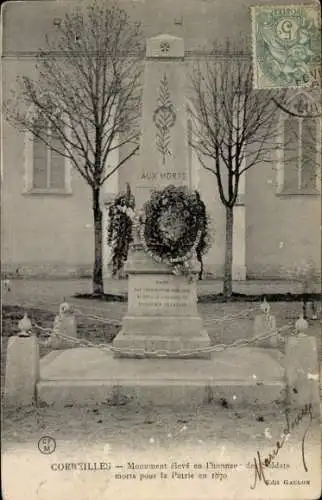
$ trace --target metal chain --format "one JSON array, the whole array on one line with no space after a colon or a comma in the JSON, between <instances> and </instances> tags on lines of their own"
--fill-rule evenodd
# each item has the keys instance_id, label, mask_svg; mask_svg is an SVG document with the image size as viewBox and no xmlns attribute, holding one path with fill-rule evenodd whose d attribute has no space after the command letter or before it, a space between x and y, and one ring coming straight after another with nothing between
<instances>
[{"instance_id":1,"label":"metal chain","mask_svg":"<svg viewBox=\"0 0 322 500\"><path fill-rule=\"evenodd\" d=\"M290 323L274 331L270 330L257 335L249 339L246 338L238 339L231 344L220 344L189 350L176 350L178 351L159 350L133 349L123 349L101 343L102 344L97 344L85 339L77 339L54 331L54 336L61 338L63 340L69 341L82 347L94 347L104 351L120 353L123 356L161 357L169 357L173 356L180 357L194 356L195 355L222 351L231 348L242 347L277 336L281 333L293 328L295 327ZM47 328L44 328L37 324L33 326L45 332L51 331L53 334L53 331ZM282 337L281 340L285 340Z\"/></svg>"},{"instance_id":2,"label":"metal chain","mask_svg":"<svg viewBox=\"0 0 322 500\"><path fill-rule=\"evenodd\" d=\"M51 328L45 328L36 323L33 326L41 331L46 333L50 338L41 344L50 346L52 338L59 338L77 345L81 347L94 347L104 351L118 353L124 356L151 357L165 358L166 357L178 357L182 358L215 352L219 352L231 348L241 348L260 341L266 340L270 338L278 336L281 341L285 340L279 334L295 327L291 322L278 329L270 329L249 339L245 338L239 339L230 344L220 344L197 348L189 350L168 350L164 349L154 350L148 350L144 348L132 348L130 349L118 348L112 345L109 346L104 343L97 344L85 339L78 339L63 334ZM108 324L114 324L116 327L121 325L120 321L107 318L95 315L88 315L79 309L73 307L73 311L81 316ZM251 308L247 310L237 313L211 319L213 323L220 323L234 319L243 317L257 310L257 308ZM22 307L32 307L37 308L36 304L25 303Z\"/></svg>"},{"instance_id":3,"label":"metal chain","mask_svg":"<svg viewBox=\"0 0 322 500\"><path fill-rule=\"evenodd\" d=\"M87 317L87 318L96 320L97 321L104 323L111 324L116 326L120 326L121 325L121 321L116 320L99 316L91 314L88 315L84 313L80 310L73 307L73 311L77 314L81 316Z\"/></svg>"},{"instance_id":4,"label":"metal chain","mask_svg":"<svg viewBox=\"0 0 322 500\"><path fill-rule=\"evenodd\" d=\"M88 315L82 312L81 310L73 308L74 312L79 315L87 317L87 318L96 320L101 322L113 324L117 326L121 326L121 322L117 320L114 320L95 315L92 314ZM222 317L212 318L212 323L218 323L230 320L233 318L242 317L247 315L255 311L255 308L251 308L244 311L230 315L226 315Z\"/></svg>"}]
</instances>

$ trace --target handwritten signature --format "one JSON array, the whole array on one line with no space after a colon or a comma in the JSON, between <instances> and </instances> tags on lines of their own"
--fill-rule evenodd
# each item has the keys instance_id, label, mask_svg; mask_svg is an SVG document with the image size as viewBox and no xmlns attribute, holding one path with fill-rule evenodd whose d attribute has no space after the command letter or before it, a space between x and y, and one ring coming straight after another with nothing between
<instances>
[{"instance_id":1,"label":"handwritten signature","mask_svg":"<svg viewBox=\"0 0 322 500\"><path fill-rule=\"evenodd\" d=\"M251 489L255 489L257 482L262 480L267 486L269 483L265 476L264 468L267 468L278 454L280 449L283 447L292 430L299 425L302 420L306 415L310 415L310 420L302 438L301 446L303 467L306 473L308 470L305 459L304 447L306 435L310 427L313 418L312 413L312 406L310 402L304 406L298 413L295 418L291 423L289 419L288 410L285 411L286 425L284 429L280 440L276 442L276 446L270 454L263 460L258 450L257 455L254 459L254 482L252 486L250 486Z\"/></svg>"}]
</instances>

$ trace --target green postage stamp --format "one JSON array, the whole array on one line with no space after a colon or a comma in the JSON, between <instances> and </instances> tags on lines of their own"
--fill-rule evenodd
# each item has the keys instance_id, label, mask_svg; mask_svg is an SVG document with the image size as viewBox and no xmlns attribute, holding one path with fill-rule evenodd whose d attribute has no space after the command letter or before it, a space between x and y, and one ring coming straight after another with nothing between
<instances>
[{"instance_id":1,"label":"green postage stamp","mask_svg":"<svg viewBox=\"0 0 322 500\"><path fill-rule=\"evenodd\" d=\"M317 5L264 5L251 7L252 19L253 60L254 72L254 87L261 89L268 88L313 87L319 86L321 77L320 68L321 63L320 50L320 14Z\"/></svg>"}]
</instances>

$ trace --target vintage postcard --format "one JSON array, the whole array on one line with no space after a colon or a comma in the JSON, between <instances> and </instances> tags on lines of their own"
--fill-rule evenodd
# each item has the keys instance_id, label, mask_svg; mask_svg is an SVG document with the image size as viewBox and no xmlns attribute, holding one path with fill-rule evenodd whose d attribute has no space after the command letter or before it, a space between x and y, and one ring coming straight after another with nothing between
<instances>
[{"instance_id":1,"label":"vintage postcard","mask_svg":"<svg viewBox=\"0 0 322 500\"><path fill-rule=\"evenodd\" d=\"M4 500L96 499L145 500L281 499L314 500L321 494L321 173L320 15L316 3L303 1L199 0L57 0L40 1L29 0L4 2L1 13L2 57L1 90L1 285L2 307L1 407L2 411L2 491Z\"/></svg>"}]
</instances>

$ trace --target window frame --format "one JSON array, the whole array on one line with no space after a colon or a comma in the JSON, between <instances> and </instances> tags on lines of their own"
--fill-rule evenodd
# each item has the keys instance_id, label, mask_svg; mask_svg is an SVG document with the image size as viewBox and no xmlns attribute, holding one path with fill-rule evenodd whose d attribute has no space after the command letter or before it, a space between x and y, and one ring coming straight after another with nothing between
<instances>
[{"instance_id":1,"label":"window frame","mask_svg":"<svg viewBox=\"0 0 322 500\"><path fill-rule=\"evenodd\" d=\"M24 160L25 170L23 194L30 194L63 195L72 195L71 174L71 170L72 168L70 160L66 157L62 157L64 161L64 188L58 188L50 187L50 168L52 160L52 152L49 146L44 143L46 150L46 157L47 187L38 188L34 186L34 145L35 137L31 131L25 131L24 140Z\"/></svg>"}]
</instances>

